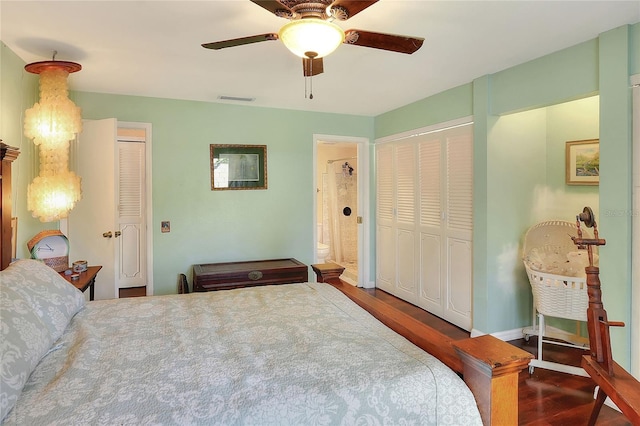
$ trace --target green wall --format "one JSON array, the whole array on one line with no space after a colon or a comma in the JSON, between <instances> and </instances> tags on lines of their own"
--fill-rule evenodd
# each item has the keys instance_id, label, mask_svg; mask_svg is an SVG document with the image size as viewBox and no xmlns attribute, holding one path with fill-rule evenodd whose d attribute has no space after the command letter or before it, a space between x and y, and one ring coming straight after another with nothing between
<instances>
[{"instance_id":1,"label":"green wall","mask_svg":"<svg viewBox=\"0 0 640 426\"><path fill-rule=\"evenodd\" d=\"M479 77L471 83L386 113L376 117L376 138L382 137L465 116L471 112L474 118L474 287L473 328L479 332L493 333L530 325L531 319L531 296L518 257L518 247L528 227L545 216L564 216L582 204L597 203L601 235L607 238L607 246L600 251L601 276L609 318L630 323L631 315L631 180L631 94L628 77L640 70L640 23L609 31L592 40L491 75ZM564 168L562 161L563 152L550 148L564 141L599 137L601 142L601 182L598 195L593 188L567 188L560 177ZM629 327L611 331L614 356L621 365L628 367L630 360ZM560 108L534 111L540 108L591 97L599 94L599 106L585 99L579 118ZM566 209L553 206L559 199L568 205ZM596 107L599 115L590 120ZM545 201L540 212L540 196Z\"/></svg>"},{"instance_id":2,"label":"green wall","mask_svg":"<svg viewBox=\"0 0 640 426\"><path fill-rule=\"evenodd\" d=\"M630 31L640 31L640 24L636 24L633 28L627 26L605 32L599 39L599 56L598 60L600 95L600 145L601 149L600 162L601 171L600 188L600 235L607 240L607 245L600 250L601 279L603 292L603 301L610 320L626 322L627 327L623 328L616 327L611 329L611 338L615 356L621 365L628 367L630 361L629 354L617 348L628 348L631 340L630 328L631 310L631 284L632 186L632 104L629 78L631 67L630 53L639 51L640 46L631 44Z\"/></svg>"},{"instance_id":3,"label":"green wall","mask_svg":"<svg viewBox=\"0 0 640 426\"><path fill-rule=\"evenodd\" d=\"M507 122L511 129L503 133L503 138L497 138L493 134L491 140L501 140L500 150L506 150L508 146L515 145L514 150L522 149L526 151L526 160L509 175L502 177L512 182L518 182L513 193L513 199L519 194L526 195L517 200L523 220L514 229L514 233L521 232L518 257L514 269L514 276L520 279L515 287L521 291L523 284L526 291L520 295L524 298L531 297L528 280L521 261L523 238L527 228L537 223L548 220L562 220L573 222L577 213L581 212L585 205L592 207L599 223L599 186L577 186L565 185L565 149L567 141L597 139L599 132L599 97L592 97L519 113L502 116L497 121L504 127ZM548 318L547 324L574 333L576 328L575 322ZM521 135L528 137L529 133L538 135L526 141L520 139ZM522 153L512 152L513 158L522 158ZM527 321L531 314L521 319ZM586 337L586 327L581 332Z\"/></svg>"},{"instance_id":4,"label":"green wall","mask_svg":"<svg viewBox=\"0 0 640 426\"><path fill-rule=\"evenodd\" d=\"M488 145L487 182L502 182L487 187L487 199L492 201L485 207L491 220L487 221L486 226L490 241L496 238L506 242L498 246L490 244L483 249L498 261L488 263L488 275L496 278L493 285L488 285L477 295L480 304L494 293L491 314L485 320L489 328L497 330L506 330L520 327L531 322L532 314L532 299L530 286L521 260L524 235L530 226L546 220L561 220L572 221L585 205L592 206L598 218L599 191L597 186L568 186L565 182L565 145L567 141L598 138L598 96L493 118L487 134ZM550 319L546 323L571 331L575 331L575 323Z\"/></svg>"},{"instance_id":5,"label":"green wall","mask_svg":"<svg viewBox=\"0 0 640 426\"><path fill-rule=\"evenodd\" d=\"M491 77L491 114L498 115L542 107L585 97L594 94L598 91L598 40L591 40L494 74Z\"/></svg>"},{"instance_id":6,"label":"green wall","mask_svg":"<svg viewBox=\"0 0 640 426\"><path fill-rule=\"evenodd\" d=\"M120 121L147 122L152 124L153 210L152 230L154 244L154 294L175 293L177 274L182 272L190 276L192 264L266 258L295 257L308 265L314 262L313 223L313 134L324 134L372 138L373 117L326 114L189 101L77 92L73 96L85 119L116 118ZM267 144L268 190L211 191L209 144ZM160 221L171 221L171 233L160 233Z\"/></svg>"},{"instance_id":7,"label":"green wall","mask_svg":"<svg viewBox=\"0 0 640 426\"><path fill-rule=\"evenodd\" d=\"M42 230L52 228L51 224L41 223L27 211L26 194L26 188L36 175L34 171L37 166L35 145L23 135L23 115L25 110L31 107L38 98L38 77L23 70L25 63L3 43L0 42L0 137L7 145L20 148L20 154L18 158L12 165L12 215L18 218L17 256L21 258L29 256L26 243L29 239Z\"/></svg>"},{"instance_id":8,"label":"green wall","mask_svg":"<svg viewBox=\"0 0 640 426\"><path fill-rule=\"evenodd\" d=\"M486 328L474 322L474 329L499 331L514 329L531 322L531 292L526 276L522 276L521 255L520 237L523 229L530 227L531 208L533 203L531 189L544 184L544 176L546 148L545 141L546 115L544 110L533 110L528 112L496 118L492 121L487 134L487 190L486 223L488 242L486 248L488 260L487 269L488 278L486 292L491 308L486 318Z\"/></svg>"},{"instance_id":9,"label":"green wall","mask_svg":"<svg viewBox=\"0 0 640 426\"><path fill-rule=\"evenodd\" d=\"M380 138L409 130L425 127L458 118L467 117L473 115L472 101L473 97L473 85L469 83L443 92L375 117L375 137Z\"/></svg>"}]
</instances>

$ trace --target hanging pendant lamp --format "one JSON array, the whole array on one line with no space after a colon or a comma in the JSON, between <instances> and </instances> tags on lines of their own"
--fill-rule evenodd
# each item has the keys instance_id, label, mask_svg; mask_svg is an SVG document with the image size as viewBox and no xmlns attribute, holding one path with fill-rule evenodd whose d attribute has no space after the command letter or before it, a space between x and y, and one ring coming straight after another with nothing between
<instances>
[{"instance_id":1,"label":"hanging pendant lamp","mask_svg":"<svg viewBox=\"0 0 640 426\"><path fill-rule=\"evenodd\" d=\"M69 143L82 129L81 110L69 99L67 80L69 74L81 70L81 65L71 62L57 61L53 60L33 63L25 66L25 71L40 75L40 100L31 108L25 111L24 133L39 147L39 174L28 187L27 206L29 211L43 222L55 221L67 217L69 212L81 197L81 179L69 169Z\"/></svg>"}]
</instances>

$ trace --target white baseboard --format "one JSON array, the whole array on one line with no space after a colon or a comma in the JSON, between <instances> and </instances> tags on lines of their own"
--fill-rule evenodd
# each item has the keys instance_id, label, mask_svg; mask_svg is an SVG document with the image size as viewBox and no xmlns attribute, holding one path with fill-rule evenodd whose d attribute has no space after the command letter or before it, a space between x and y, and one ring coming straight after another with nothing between
<instances>
[{"instance_id":1,"label":"white baseboard","mask_svg":"<svg viewBox=\"0 0 640 426\"><path fill-rule=\"evenodd\" d=\"M376 288L376 283L373 281L369 281L364 283L362 288L373 289L371 288Z\"/></svg>"},{"instance_id":2,"label":"white baseboard","mask_svg":"<svg viewBox=\"0 0 640 426\"><path fill-rule=\"evenodd\" d=\"M506 341L521 339L523 338L522 328L516 328L518 329L507 330L498 332L490 333L493 336L501 340ZM481 331L476 329L472 329L470 336L472 337L476 337L487 334L487 333Z\"/></svg>"},{"instance_id":3,"label":"white baseboard","mask_svg":"<svg viewBox=\"0 0 640 426\"><path fill-rule=\"evenodd\" d=\"M588 348L588 337L578 336L569 332L547 325L545 328L545 332L544 337L551 337L566 341L580 348ZM525 333L529 336L538 336L538 331L536 327L526 327L496 332L489 334L501 340L506 341L521 339L525 337ZM471 329L471 337L475 337L488 334L476 329Z\"/></svg>"}]
</instances>

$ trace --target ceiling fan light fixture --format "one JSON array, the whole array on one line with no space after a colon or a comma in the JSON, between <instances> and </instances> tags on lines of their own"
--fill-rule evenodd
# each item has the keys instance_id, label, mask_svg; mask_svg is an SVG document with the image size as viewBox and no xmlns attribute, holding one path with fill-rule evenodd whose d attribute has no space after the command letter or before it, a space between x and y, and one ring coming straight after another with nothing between
<instances>
[{"instance_id":1,"label":"ceiling fan light fixture","mask_svg":"<svg viewBox=\"0 0 640 426\"><path fill-rule=\"evenodd\" d=\"M278 33L279 38L291 52L300 57L305 58L321 58L333 52L344 41L345 37L344 31L338 26L330 22L315 18L305 18L297 20L291 21L283 26ZM308 55L312 53L316 55Z\"/></svg>"}]
</instances>

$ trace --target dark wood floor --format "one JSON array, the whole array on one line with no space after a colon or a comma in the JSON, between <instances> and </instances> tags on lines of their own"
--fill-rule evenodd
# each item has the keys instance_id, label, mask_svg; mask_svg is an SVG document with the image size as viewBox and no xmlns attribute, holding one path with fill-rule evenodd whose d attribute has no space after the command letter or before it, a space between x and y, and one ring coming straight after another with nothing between
<instances>
[{"instance_id":1,"label":"dark wood floor","mask_svg":"<svg viewBox=\"0 0 640 426\"><path fill-rule=\"evenodd\" d=\"M583 377L537 368L531 374L525 369L519 376L519 424L532 426L557 425L569 426L586 424L590 415L595 385L590 378ZM380 290L374 289L356 289L365 292L407 314L455 340L469 338L469 333L425 311ZM545 344L544 348L545 360L579 366L581 356L585 353L583 350ZM622 414L607 406L603 406L596 425L609 426L621 426L632 425ZM533 337L527 342L523 339L509 342L537 356L537 339Z\"/></svg>"},{"instance_id":2,"label":"dark wood floor","mask_svg":"<svg viewBox=\"0 0 640 426\"><path fill-rule=\"evenodd\" d=\"M119 298L134 297L142 297L146 296L146 286L141 286L143 287L121 288L119 290Z\"/></svg>"}]
</instances>

